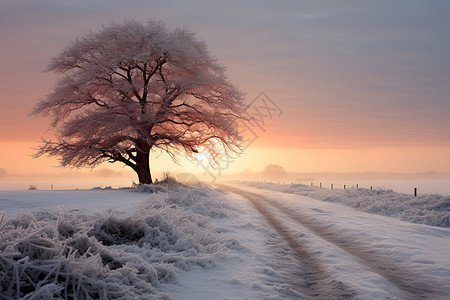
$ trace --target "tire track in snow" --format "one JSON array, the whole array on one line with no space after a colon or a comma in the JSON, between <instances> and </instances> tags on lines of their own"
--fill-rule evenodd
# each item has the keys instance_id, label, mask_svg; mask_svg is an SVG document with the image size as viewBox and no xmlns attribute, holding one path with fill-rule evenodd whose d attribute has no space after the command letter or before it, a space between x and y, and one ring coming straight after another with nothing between
<instances>
[{"instance_id":1,"label":"tire track in snow","mask_svg":"<svg viewBox=\"0 0 450 300\"><path fill-rule=\"evenodd\" d=\"M296 222L310 230L314 234L319 237L336 246L355 258L361 263L367 267L373 272L381 276L394 286L403 291L412 299L430 299L436 297L439 293L438 291L434 292L431 284L424 282L423 277L417 274L389 258L375 251L368 246L357 242L351 237L332 230L326 225L291 210L287 207L279 203L259 195L260 199L276 208Z\"/></svg>"},{"instance_id":2,"label":"tire track in snow","mask_svg":"<svg viewBox=\"0 0 450 300\"><path fill-rule=\"evenodd\" d=\"M251 197L258 199L274 207L294 221L310 230L315 235L341 249L367 267L373 272L383 277L391 284L406 293L409 299L442 299L446 296L433 289L433 285L424 281L424 276L418 274L388 257L372 249L367 245L355 241L353 237L340 233L330 228L329 224L324 224L312 218L298 212L293 211L279 202L269 199L265 196L245 191L234 189L232 191L241 195L248 194L246 198Z\"/></svg>"},{"instance_id":3,"label":"tire track in snow","mask_svg":"<svg viewBox=\"0 0 450 300\"><path fill-rule=\"evenodd\" d=\"M351 299L355 297L355 292L340 281L334 278L324 267L321 261L309 253L307 249L298 240L299 238L293 236L288 229L280 222L257 200L259 196L227 185L215 184L223 189L239 195L247 199L254 205L257 210L269 223L289 246L295 254L296 257L307 272L306 285L307 290L306 293L312 299Z\"/></svg>"}]
</instances>

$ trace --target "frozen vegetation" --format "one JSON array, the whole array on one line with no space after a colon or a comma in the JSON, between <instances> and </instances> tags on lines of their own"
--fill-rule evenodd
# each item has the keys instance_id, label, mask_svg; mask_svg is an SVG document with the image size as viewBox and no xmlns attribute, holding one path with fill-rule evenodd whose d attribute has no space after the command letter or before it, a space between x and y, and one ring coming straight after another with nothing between
<instances>
[{"instance_id":1,"label":"frozen vegetation","mask_svg":"<svg viewBox=\"0 0 450 300\"><path fill-rule=\"evenodd\" d=\"M446 196L435 194L426 194L415 197L411 195L394 192L395 191L381 189L371 190L363 188L337 189L328 189L299 184L292 184L286 185L263 182L245 182L246 185L262 189L273 190L286 193L309 197L323 201L341 203L345 205L361 211L378 214L391 217L395 217L405 221L430 225L435 226L450 227L450 196Z\"/></svg>"},{"instance_id":2,"label":"frozen vegetation","mask_svg":"<svg viewBox=\"0 0 450 300\"><path fill-rule=\"evenodd\" d=\"M14 217L7 217L4 211L0 216L0 299L104 299L141 299L150 297L168 299L172 298L158 288L161 284L173 281L176 273L182 270L188 270L194 266L209 268L223 255L237 244L235 240L215 230L210 222L211 218L226 216L227 207L222 203L214 201L214 191L207 189L176 187L143 187L138 191L151 194L147 200L140 203L139 207L131 212L110 211L92 214L86 213L78 209L67 209L61 206L58 213L47 210L20 212Z\"/></svg>"},{"instance_id":3,"label":"frozen vegetation","mask_svg":"<svg viewBox=\"0 0 450 300\"><path fill-rule=\"evenodd\" d=\"M408 196L387 191L347 190L322 190L304 186L290 186L248 183L223 186L224 190L207 186L187 187L171 182L161 185L145 186L135 189L108 189L49 191L0 191L0 299L179 299L188 300L211 299L388 299L444 299L450 292L450 254L445 249L450 249L450 228L417 224L379 215L381 209L363 207L368 200L381 201L382 214L399 217L402 205L382 204L391 198L418 200ZM359 201L362 212L341 204L352 197Z\"/></svg>"}]
</instances>

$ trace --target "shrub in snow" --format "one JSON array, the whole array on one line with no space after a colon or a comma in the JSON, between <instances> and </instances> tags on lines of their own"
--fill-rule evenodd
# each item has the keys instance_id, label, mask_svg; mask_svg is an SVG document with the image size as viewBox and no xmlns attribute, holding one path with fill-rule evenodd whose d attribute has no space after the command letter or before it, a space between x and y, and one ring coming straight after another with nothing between
<instances>
[{"instance_id":1,"label":"shrub in snow","mask_svg":"<svg viewBox=\"0 0 450 300\"><path fill-rule=\"evenodd\" d=\"M238 244L225 233L221 233L210 224L209 217L224 216L228 208L223 203L215 202L214 191L203 192L179 186L174 190L161 189L149 196L136 212L128 214L116 212L89 215L76 210L60 208L59 213L43 212L23 212L14 218L7 218L4 213L0 216L0 287L2 299L128 299L171 298L158 289L160 283L169 282L175 278L177 272L188 270L193 266L211 267L215 260Z\"/></svg>"},{"instance_id":2,"label":"shrub in snow","mask_svg":"<svg viewBox=\"0 0 450 300\"><path fill-rule=\"evenodd\" d=\"M143 184L133 185L131 191L137 192L150 193L148 194L162 192L167 192L167 191L164 187L157 185L154 184L152 185Z\"/></svg>"}]
</instances>

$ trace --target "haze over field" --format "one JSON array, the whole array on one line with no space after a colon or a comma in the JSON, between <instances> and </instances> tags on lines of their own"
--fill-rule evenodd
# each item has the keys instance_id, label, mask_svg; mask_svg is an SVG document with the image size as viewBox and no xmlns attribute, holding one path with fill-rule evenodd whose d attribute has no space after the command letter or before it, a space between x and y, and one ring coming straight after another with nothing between
<instances>
[{"instance_id":1,"label":"haze over field","mask_svg":"<svg viewBox=\"0 0 450 300\"><path fill-rule=\"evenodd\" d=\"M227 74L233 82L246 92L249 104L263 91L279 108L278 113L269 117L264 109L264 127L255 129L253 142L238 159L228 164L221 174L229 175L261 172L269 164L281 165L287 172L316 173L421 173L426 178L434 178L431 172L450 173L450 100L450 67L449 54L450 3L444 0L428 2L418 1L319 1L287 1L281 5L275 1L232 1L222 2L196 1L169 3L153 1L108 1L108 5L102 2L79 1L72 3L53 0L34 2L1 0L0 25L0 62L5 72L0 73L0 179L74 178L90 176L99 178L109 176L124 178L124 185L136 180L132 172L119 166L105 165L98 171L73 171L54 168L58 161L47 159L32 160L30 156L41 135L49 138L48 119L26 117L38 100L50 92L55 82L55 75L42 72L50 60L77 36L115 20L132 19L145 21L152 17L164 20L170 28L185 26L207 42L210 50L227 68ZM201 175L207 173L198 162L190 162L180 159L181 166L173 163L167 156L153 153L152 170L157 174L171 169L172 173L191 172Z\"/></svg>"}]
</instances>

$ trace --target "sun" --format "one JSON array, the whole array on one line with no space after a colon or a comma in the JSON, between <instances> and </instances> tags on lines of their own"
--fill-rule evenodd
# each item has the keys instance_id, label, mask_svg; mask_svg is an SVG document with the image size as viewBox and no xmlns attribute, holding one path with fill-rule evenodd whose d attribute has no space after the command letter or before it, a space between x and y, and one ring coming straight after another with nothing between
<instances>
[{"instance_id":1,"label":"sun","mask_svg":"<svg viewBox=\"0 0 450 300\"><path fill-rule=\"evenodd\" d=\"M210 154L204 149L195 154L195 160L202 162L206 162L210 160Z\"/></svg>"}]
</instances>

